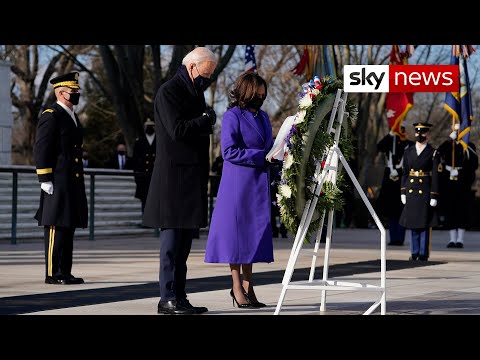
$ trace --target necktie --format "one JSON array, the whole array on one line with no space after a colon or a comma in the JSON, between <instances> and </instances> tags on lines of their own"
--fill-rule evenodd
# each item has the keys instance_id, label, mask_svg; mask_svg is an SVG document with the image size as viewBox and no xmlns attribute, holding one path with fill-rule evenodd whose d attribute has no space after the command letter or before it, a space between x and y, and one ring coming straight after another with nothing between
<instances>
[{"instance_id":1,"label":"necktie","mask_svg":"<svg viewBox=\"0 0 480 360\"><path fill-rule=\"evenodd\" d=\"M125 163L124 156L121 156L121 169L125 169L124 168Z\"/></svg>"}]
</instances>

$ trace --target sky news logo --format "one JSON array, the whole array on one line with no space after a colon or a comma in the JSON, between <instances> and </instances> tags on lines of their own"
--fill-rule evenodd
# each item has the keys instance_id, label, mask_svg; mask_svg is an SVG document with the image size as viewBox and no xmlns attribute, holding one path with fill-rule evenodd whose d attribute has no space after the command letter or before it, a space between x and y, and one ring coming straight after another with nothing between
<instances>
[{"instance_id":1,"label":"sky news logo","mask_svg":"<svg viewBox=\"0 0 480 360\"><path fill-rule=\"evenodd\" d=\"M388 92L459 92L459 67L456 65L344 65L344 91L353 93Z\"/></svg>"}]
</instances>

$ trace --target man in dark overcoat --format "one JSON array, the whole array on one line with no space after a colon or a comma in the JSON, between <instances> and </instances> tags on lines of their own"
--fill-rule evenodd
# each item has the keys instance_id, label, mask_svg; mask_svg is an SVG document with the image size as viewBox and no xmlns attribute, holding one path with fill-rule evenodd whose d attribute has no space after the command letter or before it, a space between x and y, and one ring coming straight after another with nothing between
<instances>
[{"instance_id":1,"label":"man in dark overcoat","mask_svg":"<svg viewBox=\"0 0 480 360\"><path fill-rule=\"evenodd\" d=\"M388 221L388 225L390 240L388 245L400 246L404 245L406 229L398 223L404 206L401 201L400 196L400 187L401 179L403 172L402 170L404 150L415 143L391 131L377 143L377 151L383 153L385 157L386 163L379 196L377 200L377 207L380 215L385 217ZM402 133L406 133L403 129Z\"/></svg>"},{"instance_id":2,"label":"man in dark overcoat","mask_svg":"<svg viewBox=\"0 0 480 360\"><path fill-rule=\"evenodd\" d=\"M88 223L88 213L85 189L82 156L82 149L83 137L82 126L74 110L74 105L77 105L80 97L78 78L79 72L72 72L55 78L49 81L53 86L57 102L42 112L37 125L34 149L34 156L38 178L41 185L40 205L35 215L38 225L44 227L45 253L45 284L81 284L85 280L72 275L73 237L76 228L86 228Z\"/></svg>"},{"instance_id":3,"label":"man in dark overcoat","mask_svg":"<svg viewBox=\"0 0 480 360\"><path fill-rule=\"evenodd\" d=\"M444 218L443 224L445 229L449 230L450 239L446 246L449 248L464 248L464 232L471 226L472 219L471 215L473 206L474 194L472 191L472 186L475 179L475 174L478 167L478 158L475 145L470 142L464 146L458 138L459 123L457 123L448 139L439 146L438 150L444 169L443 175L440 183L441 195L440 199L441 213Z\"/></svg>"},{"instance_id":4,"label":"man in dark overcoat","mask_svg":"<svg viewBox=\"0 0 480 360\"><path fill-rule=\"evenodd\" d=\"M434 209L437 205L439 194L439 171L442 171L441 165L438 154L434 148L427 142L429 135L429 131L432 125L428 123L414 123L416 144L405 149L403 160L403 170L401 188L401 201L405 205L401 215L399 223L406 228L411 230L411 260L418 260L427 261L430 254L431 227L436 225L438 220Z\"/></svg>"},{"instance_id":5,"label":"man in dark overcoat","mask_svg":"<svg viewBox=\"0 0 480 360\"><path fill-rule=\"evenodd\" d=\"M153 170L156 153L156 147L154 122L149 119L144 123L144 134L137 138L134 144L133 155L132 159L133 163L134 177L136 185L135 198L140 199L141 203L142 215L144 212L145 204Z\"/></svg>"},{"instance_id":6,"label":"man in dark overcoat","mask_svg":"<svg viewBox=\"0 0 480 360\"><path fill-rule=\"evenodd\" d=\"M160 229L160 270L159 274L160 300L158 304L158 313L175 314L196 314L208 311L207 307L194 307L189 303L185 289L187 270L187 259L189 255L195 230L207 226L209 159L209 149L210 139L216 119L215 113L212 108L207 109L203 93L209 85L217 63L217 57L206 47L197 47L185 56L175 76L160 87L155 97L154 110L156 141L156 157L143 217L143 225Z\"/></svg>"}]
</instances>

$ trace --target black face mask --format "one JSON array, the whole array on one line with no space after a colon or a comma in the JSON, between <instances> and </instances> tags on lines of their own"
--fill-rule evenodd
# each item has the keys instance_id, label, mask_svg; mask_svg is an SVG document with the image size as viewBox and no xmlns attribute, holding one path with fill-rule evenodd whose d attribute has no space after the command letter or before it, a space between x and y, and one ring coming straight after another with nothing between
<instances>
[{"instance_id":1,"label":"black face mask","mask_svg":"<svg viewBox=\"0 0 480 360\"><path fill-rule=\"evenodd\" d=\"M211 79L198 75L194 80L194 84L195 88L203 92L207 89L212 82Z\"/></svg>"},{"instance_id":2,"label":"black face mask","mask_svg":"<svg viewBox=\"0 0 480 360\"><path fill-rule=\"evenodd\" d=\"M425 135L421 134L419 134L417 138L416 136L416 141L421 143L425 141L427 139Z\"/></svg>"},{"instance_id":3,"label":"black face mask","mask_svg":"<svg viewBox=\"0 0 480 360\"><path fill-rule=\"evenodd\" d=\"M154 133L155 131L153 127L149 126L147 128L146 126L145 133L149 135L155 134Z\"/></svg>"},{"instance_id":4,"label":"black face mask","mask_svg":"<svg viewBox=\"0 0 480 360\"><path fill-rule=\"evenodd\" d=\"M79 103L80 93L70 93L70 97L68 101L72 104L75 105L77 105Z\"/></svg>"},{"instance_id":5,"label":"black face mask","mask_svg":"<svg viewBox=\"0 0 480 360\"><path fill-rule=\"evenodd\" d=\"M254 109L258 111L261 107L263 105L264 99L263 99L259 97L254 97L249 103L248 101L247 107L250 108Z\"/></svg>"},{"instance_id":6,"label":"black face mask","mask_svg":"<svg viewBox=\"0 0 480 360\"><path fill-rule=\"evenodd\" d=\"M125 151L118 151L117 153L122 156L125 155Z\"/></svg>"},{"instance_id":7,"label":"black face mask","mask_svg":"<svg viewBox=\"0 0 480 360\"><path fill-rule=\"evenodd\" d=\"M83 159L86 160L88 160L89 156L88 158L88 155L83 155Z\"/></svg>"}]
</instances>

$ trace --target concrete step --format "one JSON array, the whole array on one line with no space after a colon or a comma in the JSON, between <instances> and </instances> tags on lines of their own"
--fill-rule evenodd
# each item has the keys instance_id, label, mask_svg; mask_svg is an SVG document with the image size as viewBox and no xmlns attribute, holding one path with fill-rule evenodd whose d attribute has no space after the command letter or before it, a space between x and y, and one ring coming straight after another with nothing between
<instances>
[{"instance_id":1,"label":"concrete step","mask_svg":"<svg viewBox=\"0 0 480 360\"><path fill-rule=\"evenodd\" d=\"M140 209L137 211L131 211L131 209L126 209L126 211L116 211L108 212L110 211L96 213L95 216L96 222L97 220L114 219L136 219L142 216ZM25 212L21 212L17 214L17 221L19 226L23 223L31 220L36 212L36 207L34 211ZM9 223L11 220L11 213L0 213L0 223L5 223L3 222Z\"/></svg>"},{"instance_id":2,"label":"concrete step","mask_svg":"<svg viewBox=\"0 0 480 360\"><path fill-rule=\"evenodd\" d=\"M111 220L113 219L105 220L99 220L95 219L95 228L106 227L111 227L128 226L126 227L141 225L142 220L140 216L137 218L126 219L120 220ZM17 222L17 231L18 231L30 228L34 228L38 227L36 220L32 218L32 220L27 222ZM0 222L0 231L11 230L11 222Z\"/></svg>"},{"instance_id":3,"label":"concrete step","mask_svg":"<svg viewBox=\"0 0 480 360\"><path fill-rule=\"evenodd\" d=\"M95 237L106 236L110 237L118 235L119 236L144 235L151 236L155 234L155 230L150 228L134 227L128 228L118 228L108 229L96 228L94 234ZM41 227L36 226L38 228L27 231L17 231L16 238L19 239L36 239L39 241L43 241L43 232ZM75 232L75 238L89 238L89 228L86 229L77 229ZM11 241L11 234L9 231L8 233L0 232L0 241Z\"/></svg>"},{"instance_id":4,"label":"concrete step","mask_svg":"<svg viewBox=\"0 0 480 360\"><path fill-rule=\"evenodd\" d=\"M95 211L113 210L114 211L129 211L133 210L135 211L141 209L141 205L140 200L134 198L127 202L121 203L121 205L118 203L103 203L95 202ZM24 212L32 211L36 212L38 208L38 199L34 202L17 204L17 214ZM0 213L5 214L11 213L12 206L10 202L6 203L0 203Z\"/></svg>"}]
</instances>

